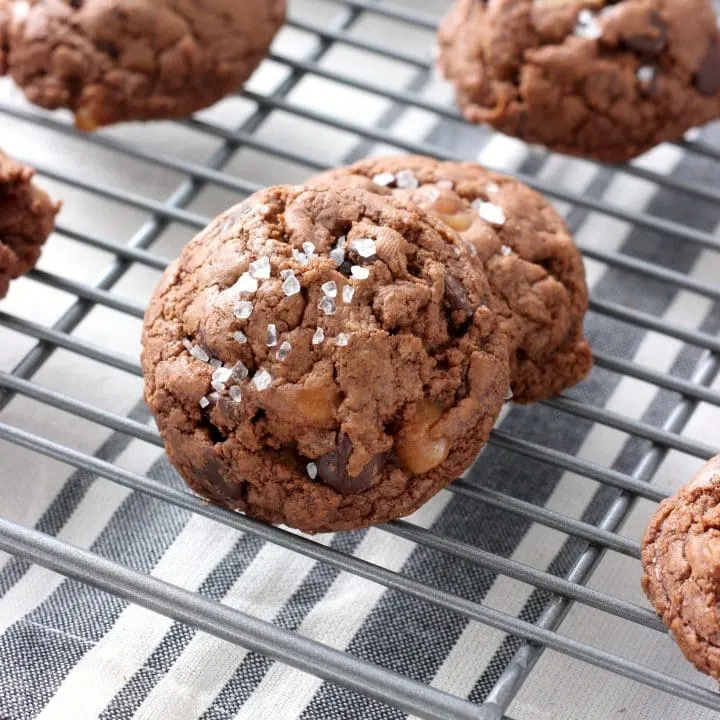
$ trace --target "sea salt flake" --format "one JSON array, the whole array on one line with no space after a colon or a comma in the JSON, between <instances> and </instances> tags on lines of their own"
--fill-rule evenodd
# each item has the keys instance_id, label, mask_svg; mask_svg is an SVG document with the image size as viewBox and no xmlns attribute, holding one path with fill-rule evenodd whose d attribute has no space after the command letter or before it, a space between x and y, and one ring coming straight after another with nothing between
<instances>
[{"instance_id":1,"label":"sea salt flake","mask_svg":"<svg viewBox=\"0 0 720 720\"><path fill-rule=\"evenodd\" d=\"M237 303L234 310L236 318L243 320L248 319L251 315L253 311L253 305L251 301L244 300Z\"/></svg>"},{"instance_id":2,"label":"sea salt flake","mask_svg":"<svg viewBox=\"0 0 720 720\"><path fill-rule=\"evenodd\" d=\"M258 288L258 280L248 272L242 275L235 284L235 288L238 292L245 293L255 293Z\"/></svg>"},{"instance_id":3,"label":"sea salt flake","mask_svg":"<svg viewBox=\"0 0 720 720\"><path fill-rule=\"evenodd\" d=\"M359 266L355 265L351 267L351 273L352 277L359 280L363 280L368 278L370 274L369 269Z\"/></svg>"},{"instance_id":4,"label":"sea salt flake","mask_svg":"<svg viewBox=\"0 0 720 720\"><path fill-rule=\"evenodd\" d=\"M258 391L263 391L269 388L272 383L272 375L264 369L260 369L255 375L252 380L253 383Z\"/></svg>"},{"instance_id":5,"label":"sea salt flake","mask_svg":"<svg viewBox=\"0 0 720 720\"><path fill-rule=\"evenodd\" d=\"M292 345L288 341L284 341L280 346L276 354L276 359L281 362L285 361L289 356L292 350Z\"/></svg>"},{"instance_id":6,"label":"sea salt flake","mask_svg":"<svg viewBox=\"0 0 720 720\"><path fill-rule=\"evenodd\" d=\"M247 368L241 361L237 361L231 370L234 377L239 380L243 380L248 376L249 372Z\"/></svg>"},{"instance_id":7,"label":"sea salt flake","mask_svg":"<svg viewBox=\"0 0 720 720\"><path fill-rule=\"evenodd\" d=\"M207 397L206 398L205 396L200 399L199 404L202 409L203 409L207 408L210 404L210 402Z\"/></svg>"},{"instance_id":8,"label":"sea salt flake","mask_svg":"<svg viewBox=\"0 0 720 720\"><path fill-rule=\"evenodd\" d=\"M512 248L506 245L502 245L500 251L503 256L509 256L512 252Z\"/></svg>"},{"instance_id":9,"label":"sea salt flake","mask_svg":"<svg viewBox=\"0 0 720 720\"><path fill-rule=\"evenodd\" d=\"M317 307L320 311L326 315L331 315L335 314L336 310L336 303L334 299L330 297L324 296L319 302Z\"/></svg>"},{"instance_id":10,"label":"sea salt flake","mask_svg":"<svg viewBox=\"0 0 720 720\"><path fill-rule=\"evenodd\" d=\"M410 170L402 170L396 174L395 179L397 187L403 189L417 189L420 184L418 179L414 173Z\"/></svg>"},{"instance_id":11,"label":"sea salt flake","mask_svg":"<svg viewBox=\"0 0 720 720\"><path fill-rule=\"evenodd\" d=\"M375 241L369 238L363 238L363 239L352 240L351 248L363 258L369 258L376 255L376 245Z\"/></svg>"},{"instance_id":12,"label":"sea salt flake","mask_svg":"<svg viewBox=\"0 0 720 720\"><path fill-rule=\"evenodd\" d=\"M306 467L308 476L313 480L317 477L318 471L317 465L313 462L309 462Z\"/></svg>"},{"instance_id":13,"label":"sea salt flake","mask_svg":"<svg viewBox=\"0 0 720 720\"><path fill-rule=\"evenodd\" d=\"M374 176L372 180L374 184L383 187L387 187L391 185L395 182L395 176L391 173L387 172L383 172Z\"/></svg>"},{"instance_id":14,"label":"sea salt flake","mask_svg":"<svg viewBox=\"0 0 720 720\"><path fill-rule=\"evenodd\" d=\"M242 392L240 387L236 385L231 387L229 391L229 395L234 402L240 402L242 398Z\"/></svg>"},{"instance_id":15,"label":"sea salt flake","mask_svg":"<svg viewBox=\"0 0 720 720\"><path fill-rule=\"evenodd\" d=\"M284 281L282 286L283 292L286 296L290 297L300 293L301 289L300 283L294 274L288 276Z\"/></svg>"},{"instance_id":16,"label":"sea salt flake","mask_svg":"<svg viewBox=\"0 0 720 720\"><path fill-rule=\"evenodd\" d=\"M312 341L312 345L318 345L322 344L325 338L324 330L321 328L317 328L313 336Z\"/></svg>"},{"instance_id":17,"label":"sea salt flake","mask_svg":"<svg viewBox=\"0 0 720 720\"><path fill-rule=\"evenodd\" d=\"M349 341L349 336L345 333L339 333L336 339L336 342L337 346L344 347L348 345Z\"/></svg>"},{"instance_id":18,"label":"sea salt flake","mask_svg":"<svg viewBox=\"0 0 720 720\"><path fill-rule=\"evenodd\" d=\"M345 258L345 248L336 248L329 252L330 257L337 266L339 266L344 262Z\"/></svg>"},{"instance_id":19,"label":"sea salt flake","mask_svg":"<svg viewBox=\"0 0 720 720\"><path fill-rule=\"evenodd\" d=\"M275 324L270 324L267 326L266 339L266 343L267 347L273 347L277 345L278 338L277 333L277 329Z\"/></svg>"},{"instance_id":20,"label":"sea salt flake","mask_svg":"<svg viewBox=\"0 0 720 720\"><path fill-rule=\"evenodd\" d=\"M223 383L227 383L231 378L233 374L232 368L222 367L218 367L213 374L212 378L213 382Z\"/></svg>"},{"instance_id":21,"label":"sea salt flake","mask_svg":"<svg viewBox=\"0 0 720 720\"><path fill-rule=\"evenodd\" d=\"M480 200L477 200L472 203L472 207L477 210L478 213L481 218L493 226L502 227L506 221L506 216L504 210L498 205Z\"/></svg>"},{"instance_id":22,"label":"sea salt flake","mask_svg":"<svg viewBox=\"0 0 720 720\"><path fill-rule=\"evenodd\" d=\"M238 343L243 344L247 343L247 336L241 331L237 331L233 333L233 337Z\"/></svg>"},{"instance_id":23,"label":"sea salt flake","mask_svg":"<svg viewBox=\"0 0 720 720\"><path fill-rule=\"evenodd\" d=\"M271 275L271 266L269 257L263 256L250 264L249 271L253 278L258 279L269 279Z\"/></svg>"},{"instance_id":24,"label":"sea salt flake","mask_svg":"<svg viewBox=\"0 0 720 720\"><path fill-rule=\"evenodd\" d=\"M337 286L336 282L331 280L322 284L321 288L323 295L334 299L337 295Z\"/></svg>"},{"instance_id":25,"label":"sea salt flake","mask_svg":"<svg viewBox=\"0 0 720 720\"><path fill-rule=\"evenodd\" d=\"M595 15L588 9L582 9L578 15L577 23L574 29L573 34L578 37L590 39L599 39L602 35L602 28L596 19Z\"/></svg>"},{"instance_id":26,"label":"sea salt flake","mask_svg":"<svg viewBox=\"0 0 720 720\"><path fill-rule=\"evenodd\" d=\"M355 289L350 284L343 286L343 294L342 292L343 301L346 305L351 303L355 293Z\"/></svg>"},{"instance_id":27,"label":"sea salt flake","mask_svg":"<svg viewBox=\"0 0 720 720\"><path fill-rule=\"evenodd\" d=\"M304 242L302 245L303 250L308 259L310 259L315 255L316 251L315 245L311 242Z\"/></svg>"},{"instance_id":28,"label":"sea salt flake","mask_svg":"<svg viewBox=\"0 0 720 720\"><path fill-rule=\"evenodd\" d=\"M194 345L189 353L198 360L205 363L209 362L210 358L207 352L203 348L198 345Z\"/></svg>"}]
</instances>

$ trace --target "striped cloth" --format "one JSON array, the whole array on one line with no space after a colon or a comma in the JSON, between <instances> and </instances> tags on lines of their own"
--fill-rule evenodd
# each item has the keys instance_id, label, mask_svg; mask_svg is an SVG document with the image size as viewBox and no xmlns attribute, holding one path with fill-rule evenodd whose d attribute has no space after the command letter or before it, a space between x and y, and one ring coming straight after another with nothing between
<instances>
[{"instance_id":1,"label":"striped cloth","mask_svg":"<svg viewBox=\"0 0 720 720\"><path fill-rule=\"evenodd\" d=\"M289 552L258 539L10 445L1 446L0 514L6 517L410 677L481 704L505 670L521 642L458 615ZM0 552L0 717L4 720L192 720L399 719L405 714ZM346 90L342 109L358 122L382 124L406 140L420 140L632 210L642 210L708 232L717 232L719 208L580 161L553 157L477 128L437 122L428 113L367 101ZM514 720L586 720L717 717L714 713L547 650L507 712ZM318 542L531 622L536 621L552 598L546 593L375 529L317 537ZM498 508L464 499L443 491L410 519L440 534L564 577L587 544ZM570 473L490 445L467 476L469 481L593 523L604 515L617 492ZM84 177L164 199L178 182L178 175L2 117L5 150L75 173L78 148L87 160ZM178 488L183 485L159 449L18 397L0 415L1 419ZM543 406L507 409L500 424L505 432L626 472L634 471L648 444L611 429ZM663 237L606 216L560 205L582 246L621 252L711 283L720 278L720 256L681 240ZM677 287L588 261L588 277L594 296L647 312L685 327L715 334L720 330L720 305ZM712 683L691 670L667 636L578 605L561 624L561 633L710 688ZM151 423L138 378L58 350L34 378L38 383L143 423ZM689 379L701 352L665 337L591 313L586 328L595 349ZM567 395L653 425L663 425L678 397L644 383L597 368L589 380ZM147 217L59 183L43 183L65 202L62 225L124 241ZM307 153L338 163L384 148L361 145L341 132L319 133L307 122L282 116L262 129L264 141ZM112 137L196 162L217 146L173 124L111 130ZM96 307L74 334L129 357L137 357L139 321ZM50 325L72 301L66 294L29 280L20 280L2 306L4 311ZM44 269L86 282L94 279L109 257L57 235L43 258ZM667 146L645 157L641 164L661 173L716 187L720 184L718 165ZM642 604L637 561L609 552L591 578L593 588ZM261 183L301 180L309 170L241 151L227 168ZM699 460L671 451L652 482L673 490L699 466ZM159 276L147 269L133 268L115 290L137 302L147 297ZM711 428L720 426L719 409L702 405L685 430L690 438L717 444ZM31 345L31 340L1 327L0 368L10 370ZM435 79L405 74L389 77L380 62L375 70L384 81L415 88L434 99L448 95ZM234 201L232 194L217 189L201 193L190 209L210 216ZM162 234L152 250L173 257L192 233L174 225ZM246 107L238 99L203 114L208 121L236 126ZM622 534L638 539L654 506L639 501L622 527ZM316 80L297 90L294 102L317 104L327 88ZM301 55L306 47L288 30L279 48ZM720 145L720 129L705 131L708 141ZM4 84L1 98L22 103ZM271 70L261 71L262 81L276 82Z\"/></svg>"}]
</instances>

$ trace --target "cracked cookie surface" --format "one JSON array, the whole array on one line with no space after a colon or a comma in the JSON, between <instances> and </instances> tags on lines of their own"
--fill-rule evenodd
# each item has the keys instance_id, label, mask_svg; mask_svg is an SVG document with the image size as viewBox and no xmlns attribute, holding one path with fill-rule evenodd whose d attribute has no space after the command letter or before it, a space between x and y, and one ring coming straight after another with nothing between
<instances>
[{"instance_id":1,"label":"cracked cookie surface","mask_svg":"<svg viewBox=\"0 0 720 720\"><path fill-rule=\"evenodd\" d=\"M507 336L498 323L495 299L487 278L457 234L429 214L393 199L348 186L336 189L276 187L259 192L223 214L191 242L166 272L148 308L143 339L143 362L147 401L157 419L170 459L194 489L214 501L272 523L283 523L311 532L359 528L404 516L414 511L468 467L487 440L503 404L509 384Z\"/></svg>"},{"instance_id":2,"label":"cracked cookie surface","mask_svg":"<svg viewBox=\"0 0 720 720\"><path fill-rule=\"evenodd\" d=\"M509 340L511 371L511 388L515 402L526 403L546 399L581 381L592 368L592 353L583 335L583 320L589 304L583 262L563 220L542 196L512 178L489 171L477 164L442 162L420 156L399 156L366 160L316 177L309 184L337 186L352 186L395 198L404 204L411 203L431 213L458 232L471 251L472 258L487 278L496 296L500 327Z\"/></svg>"},{"instance_id":3,"label":"cracked cookie surface","mask_svg":"<svg viewBox=\"0 0 720 720\"><path fill-rule=\"evenodd\" d=\"M6 295L11 281L32 269L39 258L42 247L54 227L54 219L59 209L59 205L51 200L47 194L32 183L33 170L0 152L0 299Z\"/></svg>"},{"instance_id":4,"label":"cracked cookie surface","mask_svg":"<svg viewBox=\"0 0 720 720\"><path fill-rule=\"evenodd\" d=\"M469 121L490 124L500 131L558 151L613 162L625 162L664 141L680 139L687 130L720 117L720 36L710 0L514 0L458 0L441 25L438 36L440 70L456 87L458 103Z\"/></svg>"},{"instance_id":5,"label":"cracked cookie surface","mask_svg":"<svg viewBox=\"0 0 720 720\"><path fill-rule=\"evenodd\" d=\"M0 0L0 73L10 75L32 103L51 109L64 107L74 111L77 126L88 131L115 122L182 117L210 105L240 88L264 57L273 38L285 18L285 0Z\"/></svg>"},{"instance_id":6,"label":"cracked cookie surface","mask_svg":"<svg viewBox=\"0 0 720 720\"><path fill-rule=\"evenodd\" d=\"M675 495L663 501L651 521L642 542L643 589L687 658L696 668L720 680L720 455L707 463L692 480Z\"/></svg>"}]
</instances>

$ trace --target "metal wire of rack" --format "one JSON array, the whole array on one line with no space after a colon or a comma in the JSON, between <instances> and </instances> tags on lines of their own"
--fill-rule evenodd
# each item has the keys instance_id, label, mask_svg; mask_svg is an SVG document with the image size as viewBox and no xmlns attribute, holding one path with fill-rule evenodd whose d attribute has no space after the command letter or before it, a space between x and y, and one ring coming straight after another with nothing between
<instances>
[{"instance_id":1,"label":"metal wire of rack","mask_svg":"<svg viewBox=\"0 0 720 720\"><path fill-rule=\"evenodd\" d=\"M616 491L596 522L579 519L461 478L448 490L471 501L504 508L520 517L587 543L568 573L560 576L401 520L383 527L382 531L552 594L537 622L530 622L343 552L316 541L207 504L193 496L0 419L0 439L265 540L270 543L485 624L520 640L509 663L481 705L448 693L103 558L30 527L0 517L0 549L83 582L417 716L431 718L502 718L547 648L704 707L720 711L720 696L697 682L677 678L557 632L573 606L579 604L661 633L665 628L648 608L594 588L589 582L603 555L614 552L637 561L640 544L618 532L637 501L661 501L667 491L651 482L672 450L705 461L718 447L682 434L700 404L720 407L720 392L713 387L720 373L720 340L717 336L604 298L592 297L591 313L659 334L702 352L688 380L597 349L594 355L599 369L641 381L672 395L672 407L658 425L563 396L545 404L553 409L647 441L632 468L619 470L534 443L499 428L492 435L491 446L568 471ZM42 269L31 272L31 280L75 298L61 316L49 326L15 313L0 311L0 327L31 340L29 349L10 371L0 371L0 414L19 396L161 448L159 434L146 424L39 384L34 377L59 348L138 377L140 364L75 333L95 307L106 308L139 320L145 307L113 290L133 267L162 270L169 261L151 249L170 226L202 229L209 217L191 208L209 186L241 196L252 192L261 184L226 170L238 149L249 150L309 172L327 167L323 159L295 148L289 137L285 147L263 139L263 129L278 112L354 138L344 159L349 162L381 146L450 159L468 159L434 140L407 140L392 125L408 108L423 114L433 128L446 121L458 132L468 132L452 104L439 102L422 92L431 77L431 63L423 56L352 31L364 22L378 18L397 24L398 32L433 32L439 17L416 10L410 0L401 5L369 0L325 0L334 22L323 27L310 13L293 13L288 27L312 41L311 50L300 58L274 52L270 61L284 73L270 94L247 90L241 98L251 108L241 126L229 126L202 115L177 123L180 128L221 143L206 161L195 161L128 141L110 132L79 137L63 116L44 114L17 102L0 100L1 115L90 146L178 174L183 178L169 197L160 201L126 188L55 170L51 163L33 162L41 178L136 210L149 218L126 243L71 228L60 219L57 235L115 257L91 284ZM567 207L629 224L670 241L718 252L720 241L712 233L560 186L534 172L517 172L519 178ZM578 243L588 260L685 291L710 302L720 301L720 285L612 248L586 244L580 237ZM356 122L293 101L293 91L310 76L381 99L387 105L375 125ZM347 47L403 66L409 78L401 90L353 74L338 71L322 61L338 47ZM720 189L634 165L621 169L628 177L651 183L689 202L720 203ZM678 144L677 151L720 163L720 149L695 138Z\"/></svg>"}]
</instances>

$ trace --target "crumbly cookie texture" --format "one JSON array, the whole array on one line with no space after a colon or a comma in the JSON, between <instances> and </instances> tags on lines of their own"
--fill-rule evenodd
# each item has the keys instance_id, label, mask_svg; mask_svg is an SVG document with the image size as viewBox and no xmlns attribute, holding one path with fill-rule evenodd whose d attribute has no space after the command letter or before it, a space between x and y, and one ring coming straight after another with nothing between
<instances>
[{"instance_id":1,"label":"crumbly cookie texture","mask_svg":"<svg viewBox=\"0 0 720 720\"><path fill-rule=\"evenodd\" d=\"M473 260L487 278L496 296L500 327L509 339L511 372L511 388L515 402L526 403L546 399L581 381L593 367L591 351L583 335L583 320L588 307L588 295L582 258L560 216L540 195L512 178L489 171L477 164L440 162L417 155L363 160L350 167L332 171L313 179L311 183L359 187L421 207L457 231L470 249Z\"/></svg>"},{"instance_id":2,"label":"crumbly cookie texture","mask_svg":"<svg viewBox=\"0 0 720 720\"><path fill-rule=\"evenodd\" d=\"M495 297L481 266L473 262L467 245L447 226L415 207L349 186L337 189L277 187L264 190L224 213L190 243L164 276L146 313L142 358L148 403L156 417L171 460L194 489L214 501L272 523L284 523L309 532L354 529L410 514L468 467L486 441L502 407L509 385L507 337L499 326Z\"/></svg>"},{"instance_id":3,"label":"crumbly cookie texture","mask_svg":"<svg viewBox=\"0 0 720 720\"><path fill-rule=\"evenodd\" d=\"M497 130L558 151L613 162L625 162L664 141L680 139L688 129L720 117L720 37L711 0L458 0L441 25L438 36L440 70L456 87L458 103L469 121L492 124Z\"/></svg>"},{"instance_id":4,"label":"crumbly cookie texture","mask_svg":"<svg viewBox=\"0 0 720 720\"><path fill-rule=\"evenodd\" d=\"M707 463L694 478L674 496L662 502L650 523L642 542L643 589L689 661L699 670L720 679L720 455Z\"/></svg>"},{"instance_id":5,"label":"crumbly cookie texture","mask_svg":"<svg viewBox=\"0 0 720 720\"><path fill-rule=\"evenodd\" d=\"M30 101L49 109L64 107L74 111L77 126L88 131L115 122L181 117L210 105L240 88L267 52L270 42L285 19L286 0L0 0L0 73L11 75Z\"/></svg>"},{"instance_id":6,"label":"crumbly cookie texture","mask_svg":"<svg viewBox=\"0 0 720 720\"><path fill-rule=\"evenodd\" d=\"M54 219L59 209L59 204L53 202L46 193L32 184L33 170L0 152L0 299L6 295L11 281L34 267L40 255L42 247L54 227Z\"/></svg>"}]
</instances>

